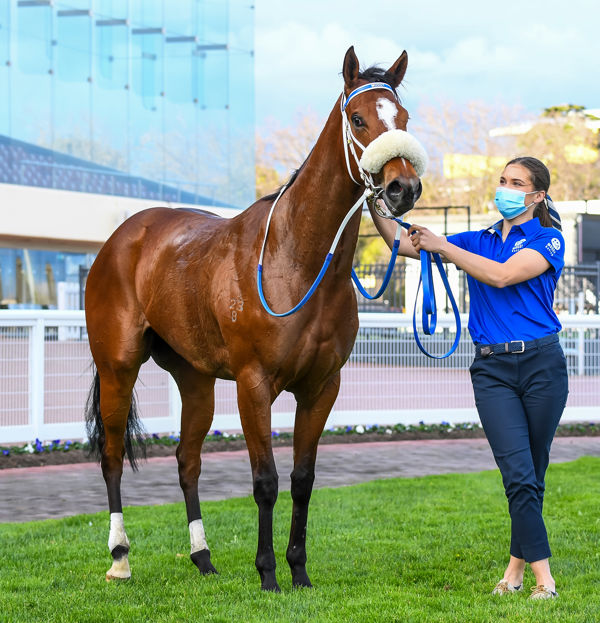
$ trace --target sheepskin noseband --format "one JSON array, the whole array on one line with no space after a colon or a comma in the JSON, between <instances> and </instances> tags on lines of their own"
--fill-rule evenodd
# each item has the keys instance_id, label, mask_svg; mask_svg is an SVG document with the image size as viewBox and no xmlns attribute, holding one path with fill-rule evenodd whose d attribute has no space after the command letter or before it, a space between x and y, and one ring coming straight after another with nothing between
<instances>
[{"instance_id":1,"label":"sheepskin noseband","mask_svg":"<svg viewBox=\"0 0 600 623\"><path fill-rule=\"evenodd\" d=\"M417 139L407 131L396 129L382 133L366 147L360 160L360 167L373 174L378 173L387 162L396 157L403 157L410 161L418 176L422 177L427 167L428 159L426 151Z\"/></svg>"}]
</instances>

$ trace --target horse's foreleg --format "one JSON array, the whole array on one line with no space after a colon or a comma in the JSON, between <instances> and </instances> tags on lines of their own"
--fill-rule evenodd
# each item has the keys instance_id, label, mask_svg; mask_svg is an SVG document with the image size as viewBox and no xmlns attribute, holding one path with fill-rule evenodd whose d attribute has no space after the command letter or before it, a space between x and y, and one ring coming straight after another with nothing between
<instances>
[{"instance_id":1,"label":"horse's foreleg","mask_svg":"<svg viewBox=\"0 0 600 623\"><path fill-rule=\"evenodd\" d=\"M212 423L214 410L214 387L215 379L199 375L189 369L185 374L181 371L176 376L182 399L181 439L177 452L180 485L184 496L190 533L191 549L191 559L202 574L218 573L211 562L209 549L206 540L201 514L198 491L198 481L201 470L201 447Z\"/></svg>"},{"instance_id":2,"label":"horse's foreleg","mask_svg":"<svg viewBox=\"0 0 600 623\"><path fill-rule=\"evenodd\" d=\"M124 439L130 407L134 377L132 382L121 385L115 377L107 375L100 375L100 409L104 430L104 437L102 445L101 467L107 489L110 517L110 528L108 546L113 560L113 564L106 574L107 581L114 579L128 579L131 575L128 558L130 544L124 528L120 487L123 469L124 445Z\"/></svg>"},{"instance_id":3,"label":"horse's foreleg","mask_svg":"<svg viewBox=\"0 0 600 623\"><path fill-rule=\"evenodd\" d=\"M300 393L295 394L298 401L295 421L294 434L294 466L291 475L291 494L293 505L290 535L286 556L292 575L292 583L294 587L312 587L306 568L306 530L309 504L315 476L315 466L318 443L328 417L339 391L340 378L338 373L328 383L317 397L307 397Z\"/></svg>"},{"instance_id":4,"label":"horse's foreleg","mask_svg":"<svg viewBox=\"0 0 600 623\"><path fill-rule=\"evenodd\" d=\"M278 494L278 478L271 445L271 392L266 379L255 380L254 374L247 377L241 376L237 381L238 403L242 426L250 458L253 480L254 499L258 507L258 543L255 564L261 578L261 589L279 592L280 588L276 579L276 562L273 547L273 510Z\"/></svg>"}]
</instances>

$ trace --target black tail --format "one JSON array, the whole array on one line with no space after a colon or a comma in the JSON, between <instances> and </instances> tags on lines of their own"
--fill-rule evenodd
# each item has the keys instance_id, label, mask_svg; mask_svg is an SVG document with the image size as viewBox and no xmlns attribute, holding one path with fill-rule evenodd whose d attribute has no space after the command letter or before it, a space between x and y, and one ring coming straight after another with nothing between
<instances>
[{"instance_id":1,"label":"black tail","mask_svg":"<svg viewBox=\"0 0 600 623\"><path fill-rule=\"evenodd\" d=\"M105 439L104 434L104 428L100 412L100 384L99 375L96 370L94 378L86 403L85 412L86 430L89 442L89 450L90 454L100 458ZM132 394L132 399L127 421L125 436L125 452L133 470L138 471L138 458L146 458L145 432L137 410L135 394Z\"/></svg>"}]
</instances>

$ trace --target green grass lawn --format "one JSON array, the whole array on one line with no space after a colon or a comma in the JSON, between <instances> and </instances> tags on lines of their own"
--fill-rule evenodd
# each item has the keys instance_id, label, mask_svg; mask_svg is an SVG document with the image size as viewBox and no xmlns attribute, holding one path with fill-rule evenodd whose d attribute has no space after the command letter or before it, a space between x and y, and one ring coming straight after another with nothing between
<instances>
[{"instance_id":1,"label":"green grass lawn","mask_svg":"<svg viewBox=\"0 0 600 623\"><path fill-rule=\"evenodd\" d=\"M189 537L183 504L125 509L125 524L131 543L132 580L122 583L105 583L104 574L111 564L108 549L108 512L49 521L0 525L0 622L204 621L427 622L527 621L592 623L600 621L600 459L584 458L571 463L551 465L548 471L545 516L554 555L552 563L560 598L538 603L526 599L534 576L527 570L524 593L504 598L491 597L491 590L504 571L509 545L509 522L499 472L388 480L337 489L325 489L314 492L309 519L308 570L315 589L293 590L285 556L291 508L289 492L282 492L275 511L275 545L281 594L262 593L254 565L257 514L253 498L203 503L204 524L218 576L201 577L189 559Z\"/></svg>"}]
</instances>

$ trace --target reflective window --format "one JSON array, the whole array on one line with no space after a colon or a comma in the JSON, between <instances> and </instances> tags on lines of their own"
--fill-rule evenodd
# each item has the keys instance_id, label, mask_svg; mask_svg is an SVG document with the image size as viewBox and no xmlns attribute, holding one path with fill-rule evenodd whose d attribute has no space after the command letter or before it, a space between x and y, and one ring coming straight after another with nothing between
<instances>
[{"instance_id":1,"label":"reflective window","mask_svg":"<svg viewBox=\"0 0 600 623\"><path fill-rule=\"evenodd\" d=\"M179 202L246 207L254 200L253 7L238 0L129 0L5 0L0 3L0 91L5 95L0 103L0 163L10 161L11 165L0 168L0 182L5 182Z\"/></svg>"},{"instance_id":2,"label":"reflective window","mask_svg":"<svg viewBox=\"0 0 600 623\"><path fill-rule=\"evenodd\" d=\"M0 249L0 307L5 308L29 308L74 309L80 308L80 278L91 265L94 256L90 254L58 252L32 249Z\"/></svg>"}]
</instances>

